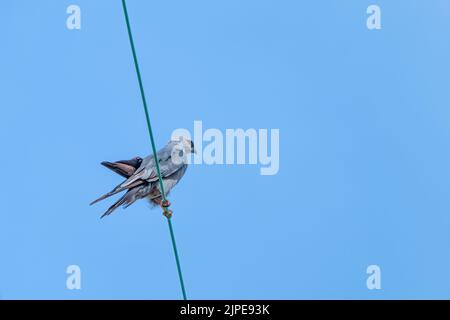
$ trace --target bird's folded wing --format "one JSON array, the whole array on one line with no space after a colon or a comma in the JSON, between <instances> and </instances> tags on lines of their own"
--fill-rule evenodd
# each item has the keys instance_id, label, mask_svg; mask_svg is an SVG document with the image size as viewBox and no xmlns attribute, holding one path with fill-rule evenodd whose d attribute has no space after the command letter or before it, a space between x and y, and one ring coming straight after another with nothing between
<instances>
[{"instance_id":1,"label":"bird's folded wing","mask_svg":"<svg viewBox=\"0 0 450 320\"><path fill-rule=\"evenodd\" d=\"M159 180L153 156L148 156L143 161L140 167L128 178L123 182L117 186L111 191L105 194L91 203L91 205L96 203L102 200L125 190L128 190L137 186L150 183ZM182 161L180 163L173 161L171 154L173 150L167 146L158 152L158 159L160 167L160 171L163 178L167 177L181 169L185 165Z\"/></svg>"},{"instance_id":2,"label":"bird's folded wing","mask_svg":"<svg viewBox=\"0 0 450 320\"><path fill-rule=\"evenodd\" d=\"M176 162L176 163L172 161L172 158L171 158L164 162L160 162L160 169L161 175L164 179L165 178L170 176L182 168L186 165L184 162L179 162L181 163Z\"/></svg>"},{"instance_id":3,"label":"bird's folded wing","mask_svg":"<svg viewBox=\"0 0 450 320\"><path fill-rule=\"evenodd\" d=\"M136 170L133 166L123 161L112 162L104 161L101 164L111 170L124 177L125 178L127 178L133 175Z\"/></svg>"}]
</instances>

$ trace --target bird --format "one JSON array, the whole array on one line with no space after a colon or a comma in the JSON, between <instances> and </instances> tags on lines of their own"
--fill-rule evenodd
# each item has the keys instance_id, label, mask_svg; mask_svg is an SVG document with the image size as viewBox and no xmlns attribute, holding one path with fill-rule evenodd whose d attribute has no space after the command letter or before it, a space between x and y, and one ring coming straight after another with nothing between
<instances>
[{"instance_id":1,"label":"bird","mask_svg":"<svg viewBox=\"0 0 450 320\"><path fill-rule=\"evenodd\" d=\"M129 160L122 160L114 162L103 161L101 164L111 170L125 178L125 180L109 192L103 195L89 204L92 205L111 196L126 190L124 195L112 205L107 210L100 218L110 215L116 209L121 206L126 208L138 200L146 198L155 206L161 206L165 215L169 218L173 212L165 209L171 205L168 200L163 201L155 162L153 154L144 158L136 157ZM196 153L193 141L183 136L174 137L161 149L157 153L157 157L165 193L168 195L175 185L179 182L186 172L188 165L186 161L188 153Z\"/></svg>"},{"instance_id":2,"label":"bird","mask_svg":"<svg viewBox=\"0 0 450 320\"><path fill-rule=\"evenodd\" d=\"M122 160L114 162L110 162L106 161L101 162L102 165L110 169L123 177L128 178L139 168L143 160L141 157L135 157L129 160Z\"/></svg>"}]
</instances>

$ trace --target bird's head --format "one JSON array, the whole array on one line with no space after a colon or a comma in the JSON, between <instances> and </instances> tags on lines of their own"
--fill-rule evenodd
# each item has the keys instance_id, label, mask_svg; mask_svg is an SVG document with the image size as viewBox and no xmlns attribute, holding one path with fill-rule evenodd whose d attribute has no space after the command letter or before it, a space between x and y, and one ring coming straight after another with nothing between
<instances>
[{"instance_id":1,"label":"bird's head","mask_svg":"<svg viewBox=\"0 0 450 320\"><path fill-rule=\"evenodd\" d=\"M183 136L175 136L177 137L172 137L172 141L174 141L181 144L186 153L194 153L196 154L197 152L194 146L194 144L192 140Z\"/></svg>"},{"instance_id":2,"label":"bird's head","mask_svg":"<svg viewBox=\"0 0 450 320\"><path fill-rule=\"evenodd\" d=\"M132 168L138 169L142 163L143 159L140 157L135 157L129 160L123 160L117 161L117 163L122 164L128 165L134 167Z\"/></svg>"},{"instance_id":3,"label":"bird's head","mask_svg":"<svg viewBox=\"0 0 450 320\"><path fill-rule=\"evenodd\" d=\"M134 168L138 169L142 163L143 159L140 157L136 157L131 160L132 163L131 164Z\"/></svg>"}]
</instances>

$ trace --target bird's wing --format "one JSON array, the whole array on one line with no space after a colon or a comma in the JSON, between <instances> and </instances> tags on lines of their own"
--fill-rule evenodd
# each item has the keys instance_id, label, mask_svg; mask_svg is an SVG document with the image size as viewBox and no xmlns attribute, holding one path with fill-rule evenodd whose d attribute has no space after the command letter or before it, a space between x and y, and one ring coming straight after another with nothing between
<instances>
[{"instance_id":1,"label":"bird's wing","mask_svg":"<svg viewBox=\"0 0 450 320\"><path fill-rule=\"evenodd\" d=\"M173 159L171 158L164 162L160 161L160 168L161 176L164 178L166 178L172 175L178 171L186 165L187 164L181 163L175 163L171 160Z\"/></svg>"},{"instance_id":2,"label":"bird's wing","mask_svg":"<svg viewBox=\"0 0 450 320\"><path fill-rule=\"evenodd\" d=\"M92 205L102 200L125 190L128 190L132 188L150 183L158 180L158 177L153 155L150 155L143 160L141 166L129 177L123 182L117 186L111 191L103 195L99 198L90 203ZM181 168L184 164L182 163L178 164L172 161L172 152L174 145L169 143L157 153L162 177L166 177L172 174Z\"/></svg>"},{"instance_id":3,"label":"bird's wing","mask_svg":"<svg viewBox=\"0 0 450 320\"><path fill-rule=\"evenodd\" d=\"M130 160L122 160L114 162L103 161L101 164L109 169L122 176L125 178L128 178L134 174L138 168L138 164L137 157L134 158Z\"/></svg>"},{"instance_id":4,"label":"bird's wing","mask_svg":"<svg viewBox=\"0 0 450 320\"><path fill-rule=\"evenodd\" d=\"M178 153L178 159L173 159L172 156L174 152L184 152L184 150L173 149L177 146L173 143L169 143L169 144L159 151L157 155L159 163L160 171L162 178L165 178L171 175L183 167L185 163L181 161L182 159L183 153ZM140 167L136 170L135 174L122 184L126 185L132 183L138 179L146 180L144 181L148 182L152 182L158 180L156 167L154 161L153 155L152 155L145 158L142 163Z\"/></svg>"},{"instance_id":5,"label":"bird's wing","mask_svg":"<svg viewBox=\"0 0 450 320\"><path fill-rule=\"evenodd\" d=\"M121 192L121 191L128 190L135 187L146 184L148 180L150 182L156 178L157 179L156 171L153 168L153 157L149 156L144 159L140 167L130 176L123 182L118 185L112 190L93 201L90 205L92 205L98 202L111 196Z\"/></svg>"},{"instance_id":6,"label":"bird's wing","mask_svg":"<svg viewBox=\"0 0 450 320\"><path fill-rule=\"evenodd\" d=\"M150 193L153 187L152 185L144 185L129 189L123 196L107 209L107 211L100 217L102 218L106 216L111 214L114 210L121 206L125 208L129 206L135 202L136 200L141 199L148 196ZM156 198L160 195L156 195L148 199L152 200L152 198Z\"/></svg>"}]
</instances>

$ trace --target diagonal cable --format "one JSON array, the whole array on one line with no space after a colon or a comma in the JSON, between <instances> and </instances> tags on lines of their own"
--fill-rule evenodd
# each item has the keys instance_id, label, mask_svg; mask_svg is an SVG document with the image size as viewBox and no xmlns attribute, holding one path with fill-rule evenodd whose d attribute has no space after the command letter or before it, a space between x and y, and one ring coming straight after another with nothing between
<instances>
[{"instance_id":1,"label":"diagonal cable","mask_svg":"<svg viewBox=\"0 0 450 320\"><path fill-rule=\"evenodd\" d=\"M148 130L151 142L154 159L158 176L162 199L162 203L167 203L167 201L162 178L160 170L159 161L157 155L156 147L155 143L148 110L147 103L144 91L142 80L132 34L130 24L127 8L125 0L122 0L122 5L127 27L128 35L131 48L137 76L142 100L145 113ZM173 249L174 251L180 284L182 291L184 301L187 299L183 278L181 268L179 257L172 225L168 207L163 205L164 212L167 218Z\"/></svg>"}]
</instances>

